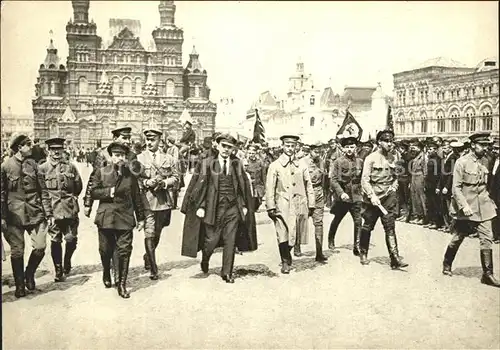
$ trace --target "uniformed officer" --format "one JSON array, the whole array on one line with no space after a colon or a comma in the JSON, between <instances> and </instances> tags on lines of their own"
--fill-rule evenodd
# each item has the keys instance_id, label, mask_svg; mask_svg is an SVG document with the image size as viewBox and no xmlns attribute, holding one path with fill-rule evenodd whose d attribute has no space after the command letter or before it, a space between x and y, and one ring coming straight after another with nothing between
<instances>
[{"instance_id":1,"label":"uniformed officer","mask_svg":"<svg viewBox=\"0 0 500 350\"><path fill-rule=\"evenodd\" d=\"M426 158L423 143L417 139L412 139L410 145L410 153L416 156L409 161L409 169L411 177L410 184L410 192L412 208L411 209L414 220L410 221L412 223L421 225L422 224L428 224L427 211L425 192L425 184Z\"/></svg>"},{"instance_id":2,"label":"uniformed officer","mask_svg":"<svg viewBox=\"0 0 500 350\"><path fill-rule=\"evenodd\" d=\"M425 176L425 195L427 203L427 224L422 227L433 229L441 228L443 224L441 212L440 197L439 180L442 173L442 160L438 155L438 144L433 139L427 143L427 156Z\"/></svg>"},{"instance_id":3,"label":"uniformed officer","mask_svg":"<svg viewBox=\"0 0 500 350\"><path fill-rule=\"evenodd\" d=\"M282 264L281 273L289 274L292 262L291 251L292 247L296 247L300 244L307 244L307 220L312 214L315 209L315 197L308 169L296 159L295 154L299 137L295 135L281 135L283 153L269 167L266 179L265 197L268 216L274 221ZM301 254L296 248L295 255Z\"/></svg>"},{"instance_id":4,"label":"uniformed officer","mask_svg":"<svg viewBox=\"0 0 500 350\"><path fill-rule=\"evenodd\" d=\"M265 190L266 168L261 160L257 156L258 146L254 144L250 144L248 148L247 153L247 160L245 168L245 171L249 174L251 181L252 196L254 204L254 211L257 211L261 204L264 196Z\"/></svg>"},{"instance_id":5,"label":"uniformed officer","mask_svg":"<svg viewBox=\"0 0 500 350\"><path fill-rule=\"evenodd\" d=\"M399 256L397 240L395 230L395 221L397 213L397 181L395 163L391 151L393 146L394 132L390 130L382 130L377 133L376 139L378 146L378 150L368 155L364 162L361 180L361 185L364 196L364 202L363 223L360 236L360 263L366 266L369 262L367 257L370 241L371 233L378 219L380 218L385 232L386 243L390 258L390 264L393 269L403 268L409 266Z\"/></svg>"},{"instance_id":6,"label":"uniformed officer","mask_svg":"<svg viewBox=\"0 0 500 350\"><path fill-rule=\"evenodd\" d=\"M496 205L490 197L487 188L488 169L482 162L486 149L491 143L490 132L482 132L470 135L471 152L457 160L454 168L452 190L453 195L451 204L450 213L456 220L454 233L445 253L443 264L443 274L452 276L451 266L464 237L470 234L477 234L480 242L480 255L483 273L480 283L500 287L500 282L496 280L493 274L492 243L493 239L492 226L492 220L496 215Z\"/></svg>"},{"instance_id":7,"label":"uniformed officer","mask_svg":"<svg viewBox=\"0 0 500 350\"><path fill-rule=\"evenodd\" d=\"M322 144L319 142L309 145L309 155L302 159L307 161L306 165L308 169L315 198L315 206L312 217L315 233L315 238L316 252L315 261L322 263L326 263L327 259L324 255L322 246L323 242L323 231L324 229L323 224L325 201L323 186L325 170L324 165L321 161L320 152Z\"/></svg>"},{"instance_id":8,"label":"uniformed officer","mask_svg":"<svg viewBox=\"0 0 500 350\"><path fill-rule=\"evenodd\" d=\"M345 154L333 161L330 183L334 199L334 204L331 208L331 213L335 215L330 225L328 240L330 249L335 250L335 238L338 227L345 215L349 212L353 220L354 226L354 235L353 254L359 257L359 245L361 225L362 221L361 214L362 204L361 181L361 174L363 167L363 160L355 154L357 139L354 137L347 137L340 140L341 145Z\"/></svg>"},{"instance_id":9,"label":"uniformed officer","mask_svg":"<svg viewBox=\"0 0 500 350\"><path fill-rule=\"evenodd\" d=\"M128 147L121 143L113 142L108 147L108 153L110 157L110 162L94 171L92 177L92 187L90 191L93 200L100 200L94 223L98 226L99 246L99 251L103 268L103 282L106 288L111 288L110 264L115 250L117 254L117 269L118 275L117 284L118 294L123 298L129 298L130 295L126 288L127 277L132 249L133 231L137 221L137 228L140 232L144 227L144 207L137 177L133 173L126 161L126 156L129 151Z\"/></svg>"},{"instance_id":10,"label":"uniformed officer","mask_svg":"<svg viewBox=\"0 0 500 350\"><path fill-rule=\"evenodd\" d=\"M13 155L1 164L1 201L0 205L1 211L1 225L4 236L11 249L11 263L16 287L15 294L17 298L26 296L25 287L29 290L35 290L35 273L45 254L47 226L54 223L49 194L46 188L44 179L35 160L31 158L32 142L27 135L21 134L14 137L10 145ZM33 249L24 272L24 231L29 233Z\"/></svg>"},{"instance_id":11,"label":"uniformed officer","mask_svg":"<svg viewBox=\"0 0 500 350\"><path fill-rule=\"evenodd\" d=\"M145 269L151 272L150 277L153 281L158 279L158 270L156 259L155 252L160 240L162 229L170 225L171 217L171 212L174 207L174 194L175 188L179 181L178 165L176 160L170 155L160 151L159 146L162 134L162 131L154 128L150 128L144 131L147 149L138 156L138 160L144 168L140 180L144 190L145 224L145 248L146 252L144 256Z\"/></svg>"},{"instance_id":12,"label":"uniformed officer","mask_svg":"<svg viewBox=\"0 0 500 350\"><path fill-rule=\"evenodd\" d=\"M63 155L65 138L55 138L47 139L46 143L49 153L48 161L44 163L40 166L40 171L43 175L50 198L54 220L54 224L50 226L48 231L51 238L51 254L55 269L55 282L63 281L64 277L63 273L69 275L71 268L71 258L77 246L77 237L79 221L78 215L79 211L78 197L82 191L82 182L80 174L74 165L64 160ZM64 258L64 269L63 271L62 246L62 240L63 236L66 242Z\"/></svg>"}]
</instances>

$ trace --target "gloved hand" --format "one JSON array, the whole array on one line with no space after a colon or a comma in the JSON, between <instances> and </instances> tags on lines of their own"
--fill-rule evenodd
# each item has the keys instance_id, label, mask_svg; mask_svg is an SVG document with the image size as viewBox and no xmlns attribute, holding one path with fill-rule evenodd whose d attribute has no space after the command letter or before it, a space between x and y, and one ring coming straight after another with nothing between
<instances>
[{"instance_id":1,"label":"gloved hand","mask_svg":"<svg viewBox=\"0 0 500 350\"><path fill-rule=\"evenodd\" d=\"M156 187L155 185L154 191L158 191L166 188L165 182L163 181L158 181Z\"/></svg>"},{"instance_id":2,"label":"gloved hand","mask_svg":"<svg viewBox=\"0 0 500 350\"><path fill-rule=\"evenodd\" d=\"M268 215L268 217L272 219L273 221L276 217L277 212L276 209L271 209L267 211Z\"/></svg>"}]
</instances>

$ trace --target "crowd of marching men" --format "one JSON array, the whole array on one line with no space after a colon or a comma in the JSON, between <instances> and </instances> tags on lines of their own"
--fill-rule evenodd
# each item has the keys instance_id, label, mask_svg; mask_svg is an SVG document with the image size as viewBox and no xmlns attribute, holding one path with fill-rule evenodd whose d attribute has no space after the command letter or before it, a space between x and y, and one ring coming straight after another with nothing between
<instances>
[{"instance_id":1,"label":"crowd of marching men","mask_svg":"<svg viewBox=\"0 0 500 350\"><path fill-rule=\"evenodd\" d=\"M443 274L451 276L451 264L464 237L470 235L479 237L483 270L482 283L499 286L493 275L491 243L499 241L498 209L499 205L499 139L491 140L489 133L476 133L465 140L433 138L395 141L392 130L379 131L375 140L365 142L348 135L335 137L325 144L318 142L303 144L297 135L282 135L280 147L270 147L264 142L240 142L228 134L216 133L198 145L191 124L187 123L182 139L164 138L161 130L150 128L144 131L145 142L131 144L131 128L124 127L113 130L113 143L104 147L98 147L85 155L66 149L66 139L53 138L46 141L46 152L26 135L17 135L11 140L10 154L2 161L2 232L11 249L11 260L17 298L35 289L35 272L45 254L47 233L50 237L56 282L62 282L71 271L71 258L76 249L78 238L79 212L78 197L83 193L84 215L90 217L94 200L99 202L94 222L98 229L99 251L103 268L103 285L112 288L111 271L119 295L124 298L131 296L126 287L134 229L144 230L144 266L153 281L159 278L156 255L162 229L169 226L173 210L178 209L179 192L185 188L181 211L185 215L181 255L193 257L202 252L201 270L208 274L210 257L218 244L223 246L222 280L233 284L234 252L257 250L255 213L264 210L275 225L283 275L293 269L291 251L296 258L302 255L301 246L308 241L308 220L312 217L316 247L316 261L324 265L328 259L323 253L323 220L325 207L334 215L328 230L328 249L335 251L335 239L340 222L349 212L354 222L353 253L363 265L369 265L368 250L371 233L378 219L382 221L392 269L408 267L399 255L394 221L398 220L451 233L453 237L443 259ZM74 160L92 165L93 169L85 189ZM24 231L29 233L33 249L26 268L24 262Z\"/></svg>"}]
</instances>

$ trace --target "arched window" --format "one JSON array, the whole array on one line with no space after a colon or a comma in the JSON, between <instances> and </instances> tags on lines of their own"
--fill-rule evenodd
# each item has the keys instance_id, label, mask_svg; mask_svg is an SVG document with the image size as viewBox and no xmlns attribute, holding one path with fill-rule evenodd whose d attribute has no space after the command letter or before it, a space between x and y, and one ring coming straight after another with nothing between
<instances>
[{"instance_id":1,"label":"arched window","mask_svg":"<svg viewBox=\"0 0 500 350\"><path fill-rule=\"evenodd\" d=\"M440 133L444 133L446 130L445 116L443 111L441 110L440 110L436 112L437 126L437 132Z\"/></svg>"},{"instance_id":2,"label":"arched window","mask_svg":"<svg viewBox=\"0 0 500 350\"><path fill-rule=\"evenodd\" d=\"M460 114L458 110L458 109L454 108L450 113L451 121L451 131L454 132L460 132Z\"/></svg>"},{"instance_id":3,"label":"arched window","mask_svg":"<svg viewBox=\"0 0 500 350\"><path fill-rule=\"evenodd\" d=\"M196 98L200 97L200 89L199 85L195 85L194 90L194 97L198 97Z\"/></svg>"},{"instance_id":4,"label":"arched window","mask_svg":"<svg viewBox=\"0 0 500 350\"><path fill-rule=\"evenodd\" d=\"M135 81L135 91L136 95L140 96L142 93L142 80L140 78L136 78Z\"/></svg>"},{"instance_id":5,"label":"arched window","mask_svg":"<svg viewBox=\"0 0 500 350\"><path fill-rule=\"evenodd\" d=\"M87 95L88 93L88 83L86 78L85 77L81 77L79 78L79 82L78 89L79 95Z\"/></svg>"},{"instance_id":6,"label":"arched window","mask_svg":"<svg viewBox=\"0 0 500 350\"><path fill-rule=\"evenodd\" d=\"M475 120L476 113L475 109L472 107L468 107L465 112L466 120L466 131L475 131L476 129L476 118Z\"/></svg>"},{"instance_id":7,"label":"arched window","mask_svg":"<svg viewBox=\"0 0 500 350\"><path fill-rule=\"evenodd\" d=\"M113 85L112 83L113 93L115 95L119 95L120 93L120 81L118 77L114 77L116 78L113 78Z\"/></svg>"},{"instance_id":8,"label":"arched window","mask_svg":"<svg viewBox=\"0 0 500 350\"><path fill-rule=\"evenodd\" d=\"M493 122L492 111L491 107L487 106L486 106L481 109L482 121L482 129L485 130L489 131L493 130Z\"/></svg>"},{"instance_id":9,"label":"arched window","mask_svg":"<svg viewBox=\"0 0 500 350\"><path fill-rule=\"evenodd\" d=\"M421 133L427 133L428 131L428 126L427 115L425 111L421 111L420 113L420 117L421 121L420 124L420 129Z\"/></svg>"},{"instance_id":10,"label":"arched window","mask_svg":"<svg viewBox=\"0 0 500 350\"><path fill-rule=\"evenodd\" d=\"M86 126L82 126L80 129L80 138L81 142L88 142L89 138L89 132L87 127Z\"/></svg>"},{"instance_id":11,"label":"arched window","mask_svg":"<svg viewBox=\"0 0 500 350\"><path fill-rule=\"evenodd\" d=\"M136 59L136 63L139 64L141 63L141 57L139 54Z\"/></svg>"},{"instance_id":12,"label":"arched window","mask_svg":"<svg viewBox=\"0 0 500 350\"><path fill-rule=\"evenodd\" d=\"M57 137L59 133L58 126L57 122L52 122L50 125L49 129L50 137Z\"/></svg>"},{"instance_id":13,"label":"arched window","mask_svg":"<svg viewBox=\"0 0 500 350\"><path fill-rule=\"evenodd\" d=\"M124 78L123 81L123 95L127 96L131 96L132 94L132 82L130 78Z\"/></svg>"},{"instance_id":14,"label":"arched window","mask_svg":"<svg viewBox=\"0 0 500 350\"><path fill-rule=\"evenodd\" d=\"M110 131L109 120L107 119L103 119L102 122L102 136L103 138L107 138L110 137Z\"/></svg>"},{"instance_id":15,"label":"arched window","mask_svg":"<svg viewBox=\"0 0 500 350\"><path fill-rule=\"evenodd\" d=\"M166 96L169 97L173 97L175 92L175 82L174 84L173 80L170 79L166 81Z\"/></svg>"},{"instance_id":16,"label":"arched window","mask_svg":"<svg viewBox=\"0 0 500 350\"><path fill-rule=\"evenodd\" d=\"M310 127L314 127L315 123L315 119L316 118L312 117L310 119Z\"/></svg>"},{"instance_id":17,"label":"arched window","mask_svg":"<svg viewBox=\"0 0 500 350\"><path fill-rule=\"evenodd\" d=\"M50 82L50 94L55 95L56 93L56 85L54 81L52 79Z\"/></svg>"},{"instance_id":18,"label":"arched window","mask_svg":"<svg viewBox=\"0 0 500 350\"><path fill-rule=\"evenodd\" d=\"M106 63L106 56L103 54L101 58L102 63Z\"/></svg>"},{"instance_id":19,"label":"arched window","mask_svg":"<svg viewBox=\"0 0 500 350\"><path fill-rule=\"evenodd\" d=\"M311 95L310 100L310 106L314 106L315 104L315 96L313 95Z\"/></svg>"}]
</instances>

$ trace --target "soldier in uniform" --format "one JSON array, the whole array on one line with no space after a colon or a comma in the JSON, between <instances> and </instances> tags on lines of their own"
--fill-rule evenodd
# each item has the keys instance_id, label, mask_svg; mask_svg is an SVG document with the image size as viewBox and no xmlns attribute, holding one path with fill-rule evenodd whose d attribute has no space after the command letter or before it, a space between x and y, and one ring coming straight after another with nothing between
<instances>
[{"instance_id":1,"label":"soldier in uniform","mask_svg":"<svg viewBox=\"0 0 500 350\"><path fill-rule=\"evenodd\" d=\"M79 211L78 198L83 188L81 177L75 166L63 159L64 146L65 138L52 138L45 141L49 152L49 160L40 166L40 172L43 176L45 181L46 187L50 196L54 220L54 224L49 227L48 232L51 237L51 254L55 269L55 282L60 282L64 280L64 274L69 275L71 268L71 258L77 246L77 237L79 221L78 215ZM63 236L66 243L65 247L64 262L63 266L62 249L62 240Z\"/></svg>"},{"instance_id":2,"label":"soldier in uniform","mask_svg":"<svg viewBox=\"0 0 500 350\"><path fill-rule=\"evenodd\" d=\"M416 217L409 223L419 224L419 225L428 223L427 216L427 212L425 192L425 183L426 161L424 150L423 151L424 146L422 142L418 141L418 139L413 139L410 145L410 152L416 156L409 161L409 170L411 175L410 190L412 209L412 214Z\"/></svg>"},{"instance_id":3,"label":"soldier in uniform","mask_svg":"<svg viewBox=\"0 0 500 350\"><path fill-rule=\"evenodd\" d=\"M403 268L409 266L399 257L398 247L395 229L395 221L397 213L397 181L395 163L391 151L393 146L394 132L390 130L382 130L377 133L376 140L378 144L378 150L367 156L364 163L361 180L361 184L364 197L364 201L363 222L360 237L360 263L366 266L369 262L367 257L370 241L371 233L378 219L380 218L385 232L386 243L390 258L390 264L393 269Z\"/></svg>"},{"instance_id":4,"label":"soldier in uniform","mask_svg":"<svg viewBox=\"0 0 500 350\"><path fill-rule=\"evenodd\" d=\"M217 137L218 149L218 156L204 159L199 162L187 189L180 212L186 214L183 230L182 251L182 256L196 257L198 251L202 250L201 270L206 274L209 270L209 260L219 242L223 241L223 248L221 278L227 283L234 283L233 271L236 245L242 251L257 250L255 231L251 229L240 231L241 224L245 222L247 215L254 215L251 201L250 184L243 168L242 161L235 157L230 156L237 142L235 138L226 134L222 134ZM238 245L242 242L248 243L246 247Z\"/></svg>"},{"instance_id":5,"label":"soldier in uniform","mask_svg":"<svg viewBox=\"0 0 500 350\"><path fill-rule=\"evenodd\" d=\"M31 156L32 144L30 138L23 133L13 138L10 147L14 154L1 165L0 207L1 211L1 225L4 236L11 249L11 263L16 287L15 294L17 298L26 296L26 288L31 291L35 290L35 273L45 254L47 226L54 223L49 194L46 188L44 179L35 161ZM25 230L29 233L33 249L24 272L24 260Z\"/></svg>"},{"instance_id":6,"label":"soldier in uniform","mask_svg":"<svg viewBox=\"0 0 500 350\"><path fill-rule=\"evenodd\" d=\"M334 204L331 208L331 213L335 215L330 225L328 241L330 250L335 250L335 238L338 227L345 215L349 212L353 220L354 226L354 235L353 254L359 257L359 247L360 233L362 221L361 216L362 203L361 182L361 174L363 167L363 160L356 156L355 152L357 141L356 137L347 137L340 140L345 153L333 162L332 172L330 181L331 189L334 199Z\"/></svg>"},{"instance_id":7,"label":"soldier in uniform","mask_svg":"<svg viewBox=\"0 0 500 350\"><path fill-rule=\"evenodd\" d=\"M176 160L171 156L160 151L159 145L162 134L161 130L151 128L144 131L146 142L147 150L142 153L138 156L138 160L144 168L140 181L141 181L144 194L145 220L145 246L144 265L146 270L150 270L150 277L153 281L158 279L158 269L156 261L155 252L160 240L162 229L170 225L171 217L171 212L174 207L174 192L179 181L179 177Z\"/></svg>"},{"instance_id":8,"label":"soldier in uniform","mask_svg":"<svg viewBox=\"0 0 500 350\"><path fill-rule=\"evenodd\" d=\"M261 160L257 157L258 145L253 144L248 147L247 154L246 172L248 172L251 180L252 196L254 204L254 211L258 210L261 204L264 197L265 190L266 168L263 164Z\"/></svg>"},{"instance_id":9,"label":"soldier in uniform","mask_svg":"<svg viewBox=\"0 0 500 350\"><path fill-rule=\"evenodd\" d=\"M180 167L179 156L179 149L175 144L175 139L171 136L170 135L167 139L167 148L166 153L171 156L175 160L177 169L177 173L179 174L181 169ZM183 184L181 184L180 178L179 176L179 180L176 184L172 190L173 192L173 197L174 209L178 209L178 198L180 190L183 186Z\"/></svg>"},{"instance_id":10,"label":"soldier in uniform","mask_svg":"<svg viewBox=\"0 0 500 350\"><path fill-rule=\"evenodd\" d=\"M315 206L312 217L315 233L315 240L316 252L315 261L322 263L326 263L327 259L324 255L322 246L323 242L323 230L324 232L323 224L325 201L323 187L325 169L320 157L321 143L319 142L309 146L309 155L303 158L309 171L312 186L315 197Z\"/></svg>"},{"instance_id":11,"label":"soldier in uniform","mask_svg":"<svg viewBox=\"0 0 500 350\"><path fill-rule=\"evenodd\" d=\"M137 227L139 231L143 229L145 216L142 198L137 177L133 173L126 161L126 156L129 151L128 147L121 143L113 142L108 147L108 153L111 161L103 167L96 168L92 175L91 181L92 185L90 192L93 200L100 200L94 223L98 226L99 246L99 251L103 268L103 283L106 288L111 288L110 264L115 250L117 253L117 271L118 275L117 284L118 294L123 298L129 298L130 295L126 288L127 277L132 249L133 231L137 221Z\"/></svg>"},{"instance_id":12,"label":"soldier in uniform","mask_svg":"<svg viewBox=\"0 0 500 350\"><path fill-rule=\"evenodd\" d=\"M442 159L437 155L438 145L435 141L429 141L427 145L428 151L428 158L426 163L425 180L425 191L428 209L427 211L428 223L422 227L433 229L441 228L443 224L441 212L440 197L439 181L442 171Z\"/></svg>"},{"instance_id":13,"label":"soldier in uniform","mask_svg":"<svg viewBox=\"0 0 500 350\"><path fill-rule=\"evenodd\" d=\"M456 161L453 174L452 199L450 213L456 220L454 233L445 253L443 263L443 274L450 276L452 275L451 269L453 261L465 236L476 233L479 237L480 247L480 256L483 272L481 283L492 286L500 287L500 282L496 280L493 274L492 241L493 241L492 220L496 215L496 205L490 197L487 188L488 167L484 164L486 147L491 143L490 132L482 132L470 135L471 152Z\"/></svg>"},{"instance_id":14,"label":"soldier in uniform","mask_svg":"<svg viewBox=\"0 0 500 350\"><path fill-rule=\"evenodd\" d=\"M265 197L268 216L274 221L282 264L281 273L289 274L292 263L291 249L302 243L307 244L307 218L312 215L315 209L315 197L308 169L295 158L296 147L299 137L295 135L281 135L283 153L269 167L266 179ZM295 255L301 252L296 250Z\"/></svg>"},{"instance_id":15,"label":"soldier in uniform","mask_svg":"<svg viewBox=\"0 0 500 350\"><path fill-rule=\"evenodd\" d=\"M500 154L499 149L500 147L498 138L496 138L492 146L492 155L494 156L491 166L488 189L489 187L490 196L496 204L497 208L497 216L493 219L492 226L494 241L496 244L500 243Z\"/></svg>"}]
</instances>

